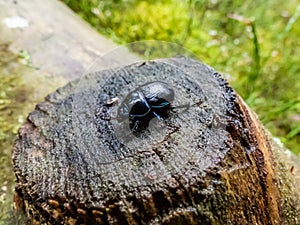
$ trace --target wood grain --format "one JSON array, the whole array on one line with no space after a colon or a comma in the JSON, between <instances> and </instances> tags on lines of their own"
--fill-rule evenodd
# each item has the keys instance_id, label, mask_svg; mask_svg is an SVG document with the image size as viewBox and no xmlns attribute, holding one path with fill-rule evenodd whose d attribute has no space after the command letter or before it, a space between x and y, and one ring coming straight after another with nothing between
<instances>
[{"instance_id":1,"label":"wood grain","mask_svg":"<svg viewBox=\"0 0 300 225\"><path fill-rule=\"evenodd\" d=\"M210 67L189 58L181 57L146 62L90 74L72 82L46 97L46 101L37 105L36 109L28 116L28 122L19 130L19 137L14 146L14 164L18 182L16 189L19 198L23 199L27 215L38 223L62 224L297 224L299 220L299 178L293 175L280 164L287 163L281 160L282 148L274 154L273 149L274 142L251 111L224 79ZM132 134L126 121L121 123L114 119L119 105L108 106L105 101L117 97L122 101L128 93L141 85L154 81L163 81L169 84L175 91L174 105L192 104L187 110L177 110L166 120L153 122L144 136L137 137ZM103 119L103 114L110 119Z\"/></svg>"}]
</instances>

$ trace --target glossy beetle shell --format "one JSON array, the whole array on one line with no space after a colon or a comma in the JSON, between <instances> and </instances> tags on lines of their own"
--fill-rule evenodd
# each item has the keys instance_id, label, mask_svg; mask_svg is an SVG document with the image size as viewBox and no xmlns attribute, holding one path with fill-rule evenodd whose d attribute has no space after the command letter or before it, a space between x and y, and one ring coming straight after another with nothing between
<instances>
[{"instance_id":1,"label":"glossy beetle shell","mask_svg":"<svg viewBox=\"0 0 300 225\"><path fill-rule=\"evenodd\" d=\"M151 119L155 118L162 119L166 117L171 107L171 103L173 102L174 98L174 92L172 88L167 84L159 81L148 83L140 87L129 93L123 101L118 109L118 113L117 120L121 122L129 118L129 127L133 133L144 131L148 126Z\"/></svg>"}]
</instances>

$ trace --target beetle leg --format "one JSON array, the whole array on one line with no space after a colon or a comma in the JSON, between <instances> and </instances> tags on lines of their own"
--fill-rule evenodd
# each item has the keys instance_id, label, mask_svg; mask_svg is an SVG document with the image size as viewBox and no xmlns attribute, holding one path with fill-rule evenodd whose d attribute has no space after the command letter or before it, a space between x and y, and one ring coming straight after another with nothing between
<instances>
[{"instance_id":1,"label":"beetle leg","mask_svg":"<svg viewBox=\"0 0 300 225\"><path fill-rule=\"evenodd\" d=\"M139 120L136 120L133 127L131 129L132 132L135 132L137 129L139 124Z\"/></svg>"},{"instance_id":2,"label":"beetle leg","mask_svg":"<svg viewBox=\"0 0 300 225\"><path fill-rule=\"evenodd\" d=\"M154 116L158 119L161 120L163 120L163 118L157 114L157 113L153 111Z\"/></svg>"},{"instance_id":3,"label":"beetle leg","mask_svg":"<svg viewBox=\"0 0 300 225\"><path fill-rule=\"evenodd\" d=\"M190 109L190 107L200 106L202 103L201 101L194 103L191 105L192 104L188 104L177 106L171 106L170 109L172 110L182 108L186 108L180 113L182 113Z\"/></svg>"},{"instance_id":4,"label":"beetle leg","mask_svg":"<svg viewBox=\"0 0 300 225\"><path fill-rule=\"evenodd\" d=\"M171 130L163 139L163 140L158 143L162 143L168 140L171 136L173 134L179 130L180 128L180 126L178 126L171 124L166 124L167 128Z\"/></svg>"},{"instance_id":5,"label":"beetle leg","mask_svg":"<svg viewBox=\"0 0 300 225\"><path fill-rule=\"evenodd\" d=\"M172 106L171 109L173 111L173 113L176 109L183 108L185 109L181 112L184 112L188 110L190 110L188 109L192 106L190 104L186 104L184 105L176 106Z\"/></svg>"}]
</instances>

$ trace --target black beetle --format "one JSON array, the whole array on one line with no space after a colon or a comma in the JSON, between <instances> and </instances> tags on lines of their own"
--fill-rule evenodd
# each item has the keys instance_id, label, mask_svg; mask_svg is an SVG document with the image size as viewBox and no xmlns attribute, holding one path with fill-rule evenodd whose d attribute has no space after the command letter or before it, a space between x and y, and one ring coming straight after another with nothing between
<instances>
[{"instance_id":1,"label":"black beetle","mask_svg":"<svg viewBox=\"0 0 300 225\"><path fill-rule=\"evenodd\" d=\"M122 122L129 118L129 127L131 131L135 134L140 133L146 130L149 125L150 120L154 118L160 119L164 119L168 116L169 112L172 108L171 104L174 99L174 92L172 88L167 84L163 82L159 81L154 81L141 86L129 93L123 101L118 109L117 116L118 122Z\"/></svg>"}]
</instances>

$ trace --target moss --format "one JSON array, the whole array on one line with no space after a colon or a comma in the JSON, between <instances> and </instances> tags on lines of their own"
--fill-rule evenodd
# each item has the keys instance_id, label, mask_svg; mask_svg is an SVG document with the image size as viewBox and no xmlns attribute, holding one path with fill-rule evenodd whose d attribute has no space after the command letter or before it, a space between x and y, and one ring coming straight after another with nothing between
<instances>
[{"instance_id":1,"label":"moss","mask_svg":"<svg viewBox=\"0 0 300 225\"><path fill-rule=\"evenodd\" d=\"M36 103L42 100L44 96L55 88L66 82L58 78L53 78L49 79L49 77L37 70L30 62L30 56L23 51L16 53L11 52L9 43L0 43L0 225L14 224L25 224L22 216L13 212L13 196L15 179L11 157L13 142L17 134L18 128L24 123L29 112L33 110Z\"/></svg>"}]
</instances>

